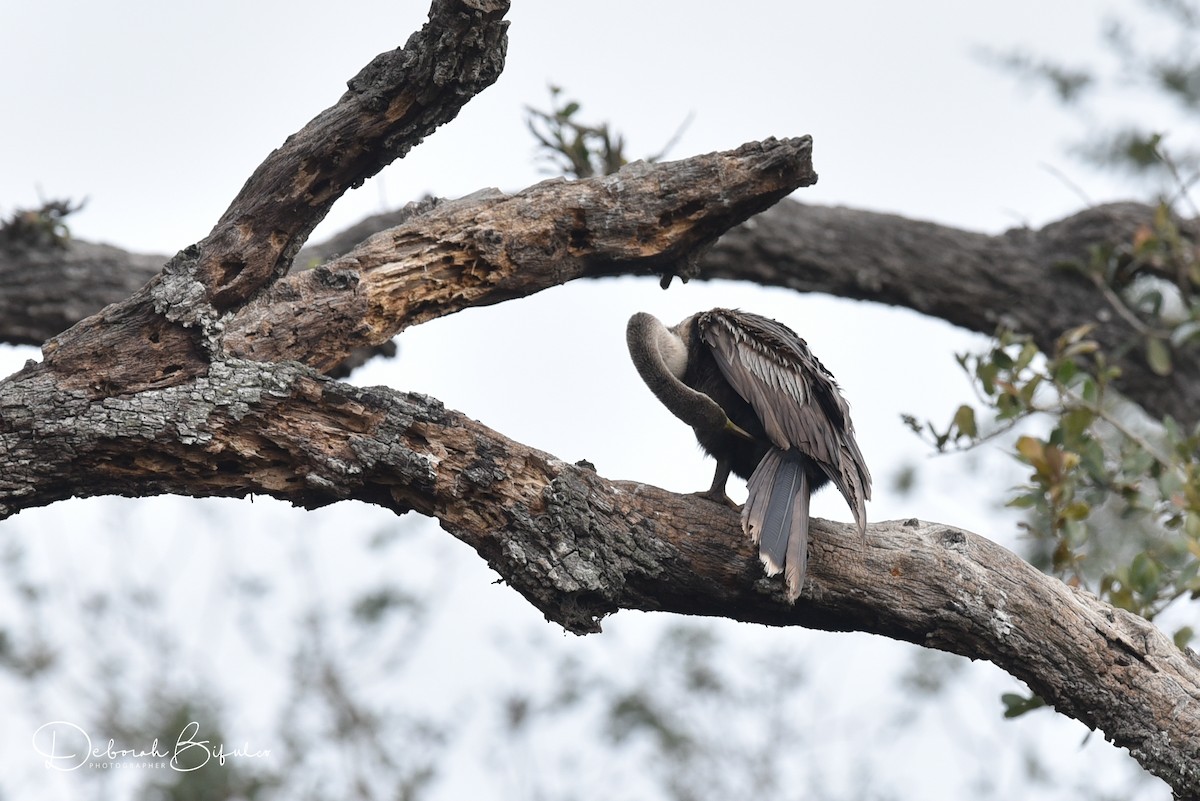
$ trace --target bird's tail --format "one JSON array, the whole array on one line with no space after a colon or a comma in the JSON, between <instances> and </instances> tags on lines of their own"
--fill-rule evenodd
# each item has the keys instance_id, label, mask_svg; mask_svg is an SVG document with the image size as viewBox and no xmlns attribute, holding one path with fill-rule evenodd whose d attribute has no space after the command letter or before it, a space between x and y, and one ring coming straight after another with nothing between
<instances>
[{"instance_id":1,"label":"bird's tail","mask_svg":"<svg viewBox=\"0 0 1200 801\"><path fill-rule=\"evenodd\" d=\"M801 457L793 453L773 448L764 457L748 481L748 498L742 512L742 528L760 548L760 557L769 576L785 571L789 600L794 602L800 595L806 569L809 514L810 485Z\"/></svg>"}]
</instances>

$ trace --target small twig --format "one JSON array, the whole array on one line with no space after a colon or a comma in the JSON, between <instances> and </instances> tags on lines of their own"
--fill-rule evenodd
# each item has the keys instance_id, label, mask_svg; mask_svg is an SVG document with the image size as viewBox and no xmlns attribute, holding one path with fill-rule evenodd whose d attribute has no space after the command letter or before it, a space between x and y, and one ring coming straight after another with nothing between
<instances>
[{"instance_id":1,"label":"small twig","mask_svg":"<svg viewBox=\"0 0 1200 801\"><path fill-rule=\"evenodd\" d=\"M1200 209L1191 197L1190 187L1200 180L1200 173L1194 175L1189 182L1184 180L1173 158L1163 149L1156 147L1156 152L1177 185L1178 193L1172 200L1181 199L1188 203L1193 217L1200 216Z\"/></svg>"},{"instance_id":2,"label":"small twig","mask_svg":"<svg viewBox=\"0 0 1200 801\"><path fill-rule=\"evenodd\" d=\"M695 112L690 112L687 116L668 140L658 152L652 155L647 157L647 161L654 162L659 161L667 155L678 143L695 118Z\"/></svg>"},{"instance_id":3,"label":"small twig","mask_svg":"<svg viewBox=\"0 0 1200 801\"><path fill-rule=\"evenodd\" d=\"M1121 318L1127 322L1136 332L1145 337L1165 338L1169 336L1169 332L1158 330L1149 326L1135 314L1121 298L1112 289L1100 275L1092 275L1093 282L1105 299Z\"/></svg>"},{"instance_id":4,"label":"small twig","mask_svg":"<svg viewBox=\"0 0 1200 801\"><path fill-rule=\"evenodd\" d=\"M1095 203L1079 185L1073 181L1061 170L1047 162L1040 162L1039 166L1061 181L1065 186L1079 197L1086 207L1092 207L1096 205Z\"/></svg>"}]
</instances>

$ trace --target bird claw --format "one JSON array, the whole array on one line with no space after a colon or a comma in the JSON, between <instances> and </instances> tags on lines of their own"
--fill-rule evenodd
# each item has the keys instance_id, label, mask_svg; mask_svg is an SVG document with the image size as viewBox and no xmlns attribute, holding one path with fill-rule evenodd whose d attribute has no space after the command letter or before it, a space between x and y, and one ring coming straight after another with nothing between
<instances>
[{"instance_id":1,"label":"bird claw","mask_svg":"<svg viewBox=\"0 0 1200 801\"><path fill-rule=\"evenodd\" d=\"M736 503L722 490L709 489L709 490L693 493L694 496L700 498L716 503L724 505L735 511L741 511L742 505Z\"/></svg>"}]
</instances>

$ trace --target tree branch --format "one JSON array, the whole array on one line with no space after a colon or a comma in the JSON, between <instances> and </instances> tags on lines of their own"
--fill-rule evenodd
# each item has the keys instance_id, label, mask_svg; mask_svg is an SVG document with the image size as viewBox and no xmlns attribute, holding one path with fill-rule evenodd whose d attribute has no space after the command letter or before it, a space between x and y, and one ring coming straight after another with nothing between
<instances>
[{"instance_id":1,"label":"tree branch","mask_svg":"<svg viewBox=\"0 0 1200 801\"><path fill-rule=\"evenodd\" d=\"M1031 335L1047 351L1062 332L1088 321L1123 372L1123 392L1156 416L1169 414L1189 425L1200 420L1200 356L1190 349L1173 353L1174 372L1164 378L1151 371L1140 348L1124 348L1132 332L1128 325L1113 316L1099 289L1071 271L1053 269L1057 263L1087 260L1090 246L1129 242L1140 227L1153 221L1153 208L1128 202L1095 207L1037 231L1017 229L996 237L883 214L785 201L726 233L700 260L699 277L740 280L897 305L988 335L1002 322ZM0 254L0 340L38 344L104 302L117 302L152 277L159 266L154 258L128 254L103 246L75 243L65 250ZM411 211L402 210L365 221L350 234L301 252L302 265L322 264L339 253L337 272L362 258L356 269L377 269L394 256L398 261L414 255L397 250L403 240L437 239L447 233L445 219L413 220ZM581 267L565 278L654 270L643 259L613 261L606 270ZM266 323L261 301L238 315L239 336L250 337L256 314ZM369 235L397 227L392 252L386 242L363 243ZM285 282L300 287L314 279L298 272ZM482 207L509 197L498 195L490 199L475 198ZM379 339L376 329L360 339ZM363 249L348 254L361 241Z\"/></svg>"},{"instance_id":2,"label":"tree branch","mask_svg":"<svg viewBox=\"0 0 1200 801\"><path fill-rule=\"evenodd\" d=\"M130 253L110 246L73 240L62 246L29 247L0 244L0 341L12 344L38 345L107 305L127 298L161 270L165 257Z\"/></svg>"},{"instance_id":3,"label":"tree branch","mask_svg":"<svg viewBox=\"0 0 1200 801\"><path fill-rule=\"evenodd\" d=\"M350 92L267 159L205 240L179 254L140 290L45 343L44 358L0 382L0 516L74 496L176 494L239 497L258 492L308 507L352 499L434 516L540 610L572 632L596 631L603 616L622 608L674 611L770 624L867 631L996 662L1062 711L1104 731L1185 797L1200 797L1200 663L1149 624L1043 575L1014 555L974 534L916 521L872 525L865 549L852 528L816 521L804 603L789 605L781 582L766 578L734 512L723 506L629 482L613 482L514 442L423 395L340 384L317 373L358 346L385 341L403 327L474 305L495 303L578 278L629 272L691 273L698 253L727 229L813 179L808 138L766 142L665 165L632 165L610 179L544 183L511 197L494 191L437 206L321 268L280 280L304 239L337 196L413 145L497 76L504 54L504 0L434 0L429 24L400 51L379 57L350 82ZM802 210L783 216L786 237L763 237L774 216L761 218L749 252L726 262L730 275L809 290L830 286L849 296L899 303L989 332L1000 317L982 311L992 304L1045 335L1100 307L1088 292L1047 268L1083 241L1076 225L988 238L878 215ZM737 254L737 237L728 238L704 275L720 276L723 253Z\"/></svg>"},{"instance_id":4,"label":"tree branch","mask_svg":"<svg viewBox=\"0 0 1200 801\"><path fill-rule=\"evenodd\" d=\"M742 535L737 514L721 505L631 482L613 482L512 441L423 395L338 384L301 365L229 359L189 384L96 401L60 387L53 371L35 364L0 385L0 451L7 468L0 478L0 517L75 494L269 495L311 508L349 498L437 517L445 529L474 548L514 588L552 620L577 633L598 631L600 618L622 608L709 615L772 625L866 631L993 662L1024 681L1059 711L1095 727L1186 796L1200 794L1200 662L1149 623L1045 575L1002 547L969 532L915 520L873 524L864 549L853 526L814 521L808 585L799 605L787 603L782 583L763 576L755 548Z\"/></svg>"},{"instance_id":5,"label":"tree branch","mask_svg":"<svg viewBox=\"0 0 1200 801\"><path fill-rule=\"evenodd\" d=\"M106 392L140 390L194 377L205 371L206 353L218 352L223 313L237 308L284 274L307 236L339 196L403 154L441 124L454 118L467 100L496 80L505 60L508 0L433 0L428 23L401 49L380 55L349 82L349 91L271 154L253 174L208 237L171 258L161 273L135 294L47 341L43 349L47 364L66 374L105 373Z\"/></svg>"},{"instance_id":6,"label":"tree branch","mask_svg":"<svg viewBox=\"0 0 1200 801\"><path fill-rule=\"evenodd\" d=\"M324 266L291 275L246 306L225 323L224 345L232 355L263 360L296 359L323 369L342 360L351 348L384 343L404 328L469 307L489 305L534 293L582 277L683 272L717 236L793 191L814 182L810 137L746 144L739 149L660 164L633 163L612 176L575 181L549 180L511 196L493 189L439 205L365 241L348 254Z\"/></svg>"},{"instance_id":7,"label":"tree branch","mask_svg":"<svg viewBox=\"0 0 1200 801\"><path fill-rule=\"evenodd\" d=\"M1050 354L1061 333L1088 322L1095 325L1092 335L1122 371L1120 390L1154 416L1170 415L1190 426L1200 420L1200 350L1194 347L1173 353L1173 373L1161 377L1150 369L1142 348L1128 348L1137 331L1113 313L1101 290L1077 271L1058 268L1065 263L1087 264L1092 247L1129 244L1140 227L1153 225L1154 208L1137 203L1118 203L1091 208L1038 230L1015 229L995 237L885 214L848 209L804 205L787 200L726 235L701 261L702 278L728 278L901 306L980 333L992 335L1001 324L1032 336L1043 351Z\"/></svg>"}]
</instances>

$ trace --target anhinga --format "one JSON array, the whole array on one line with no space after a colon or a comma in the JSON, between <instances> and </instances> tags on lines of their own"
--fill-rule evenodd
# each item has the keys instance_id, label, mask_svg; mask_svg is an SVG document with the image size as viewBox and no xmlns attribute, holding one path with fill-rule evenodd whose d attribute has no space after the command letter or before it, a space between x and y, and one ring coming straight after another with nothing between
<instances>
[{"instance_id":1,"label":"anhinga","mask_svg":"<svg viewBox=\"0 0 1200 801\"><path fill-rule=\"evenodd\" d=\"M855 438L849 410L831 373L811 354L805 341L787 327L771 319L743 311L716 309L695 314L669 329L649 313L636 313L627 324L627 342L633 362L646 384L673 414L693 428L699 444L718 461L712 487L701 495L732 505L724 491L730 472L748 480L748 498L741 512L742 529L760 546L760 555L769 576L784 570L790 601L800 596L806 567L810 493L830 481L842 492L865 539L865 501L870 498L871 477Z\"/></svg>"}]
</instances>

